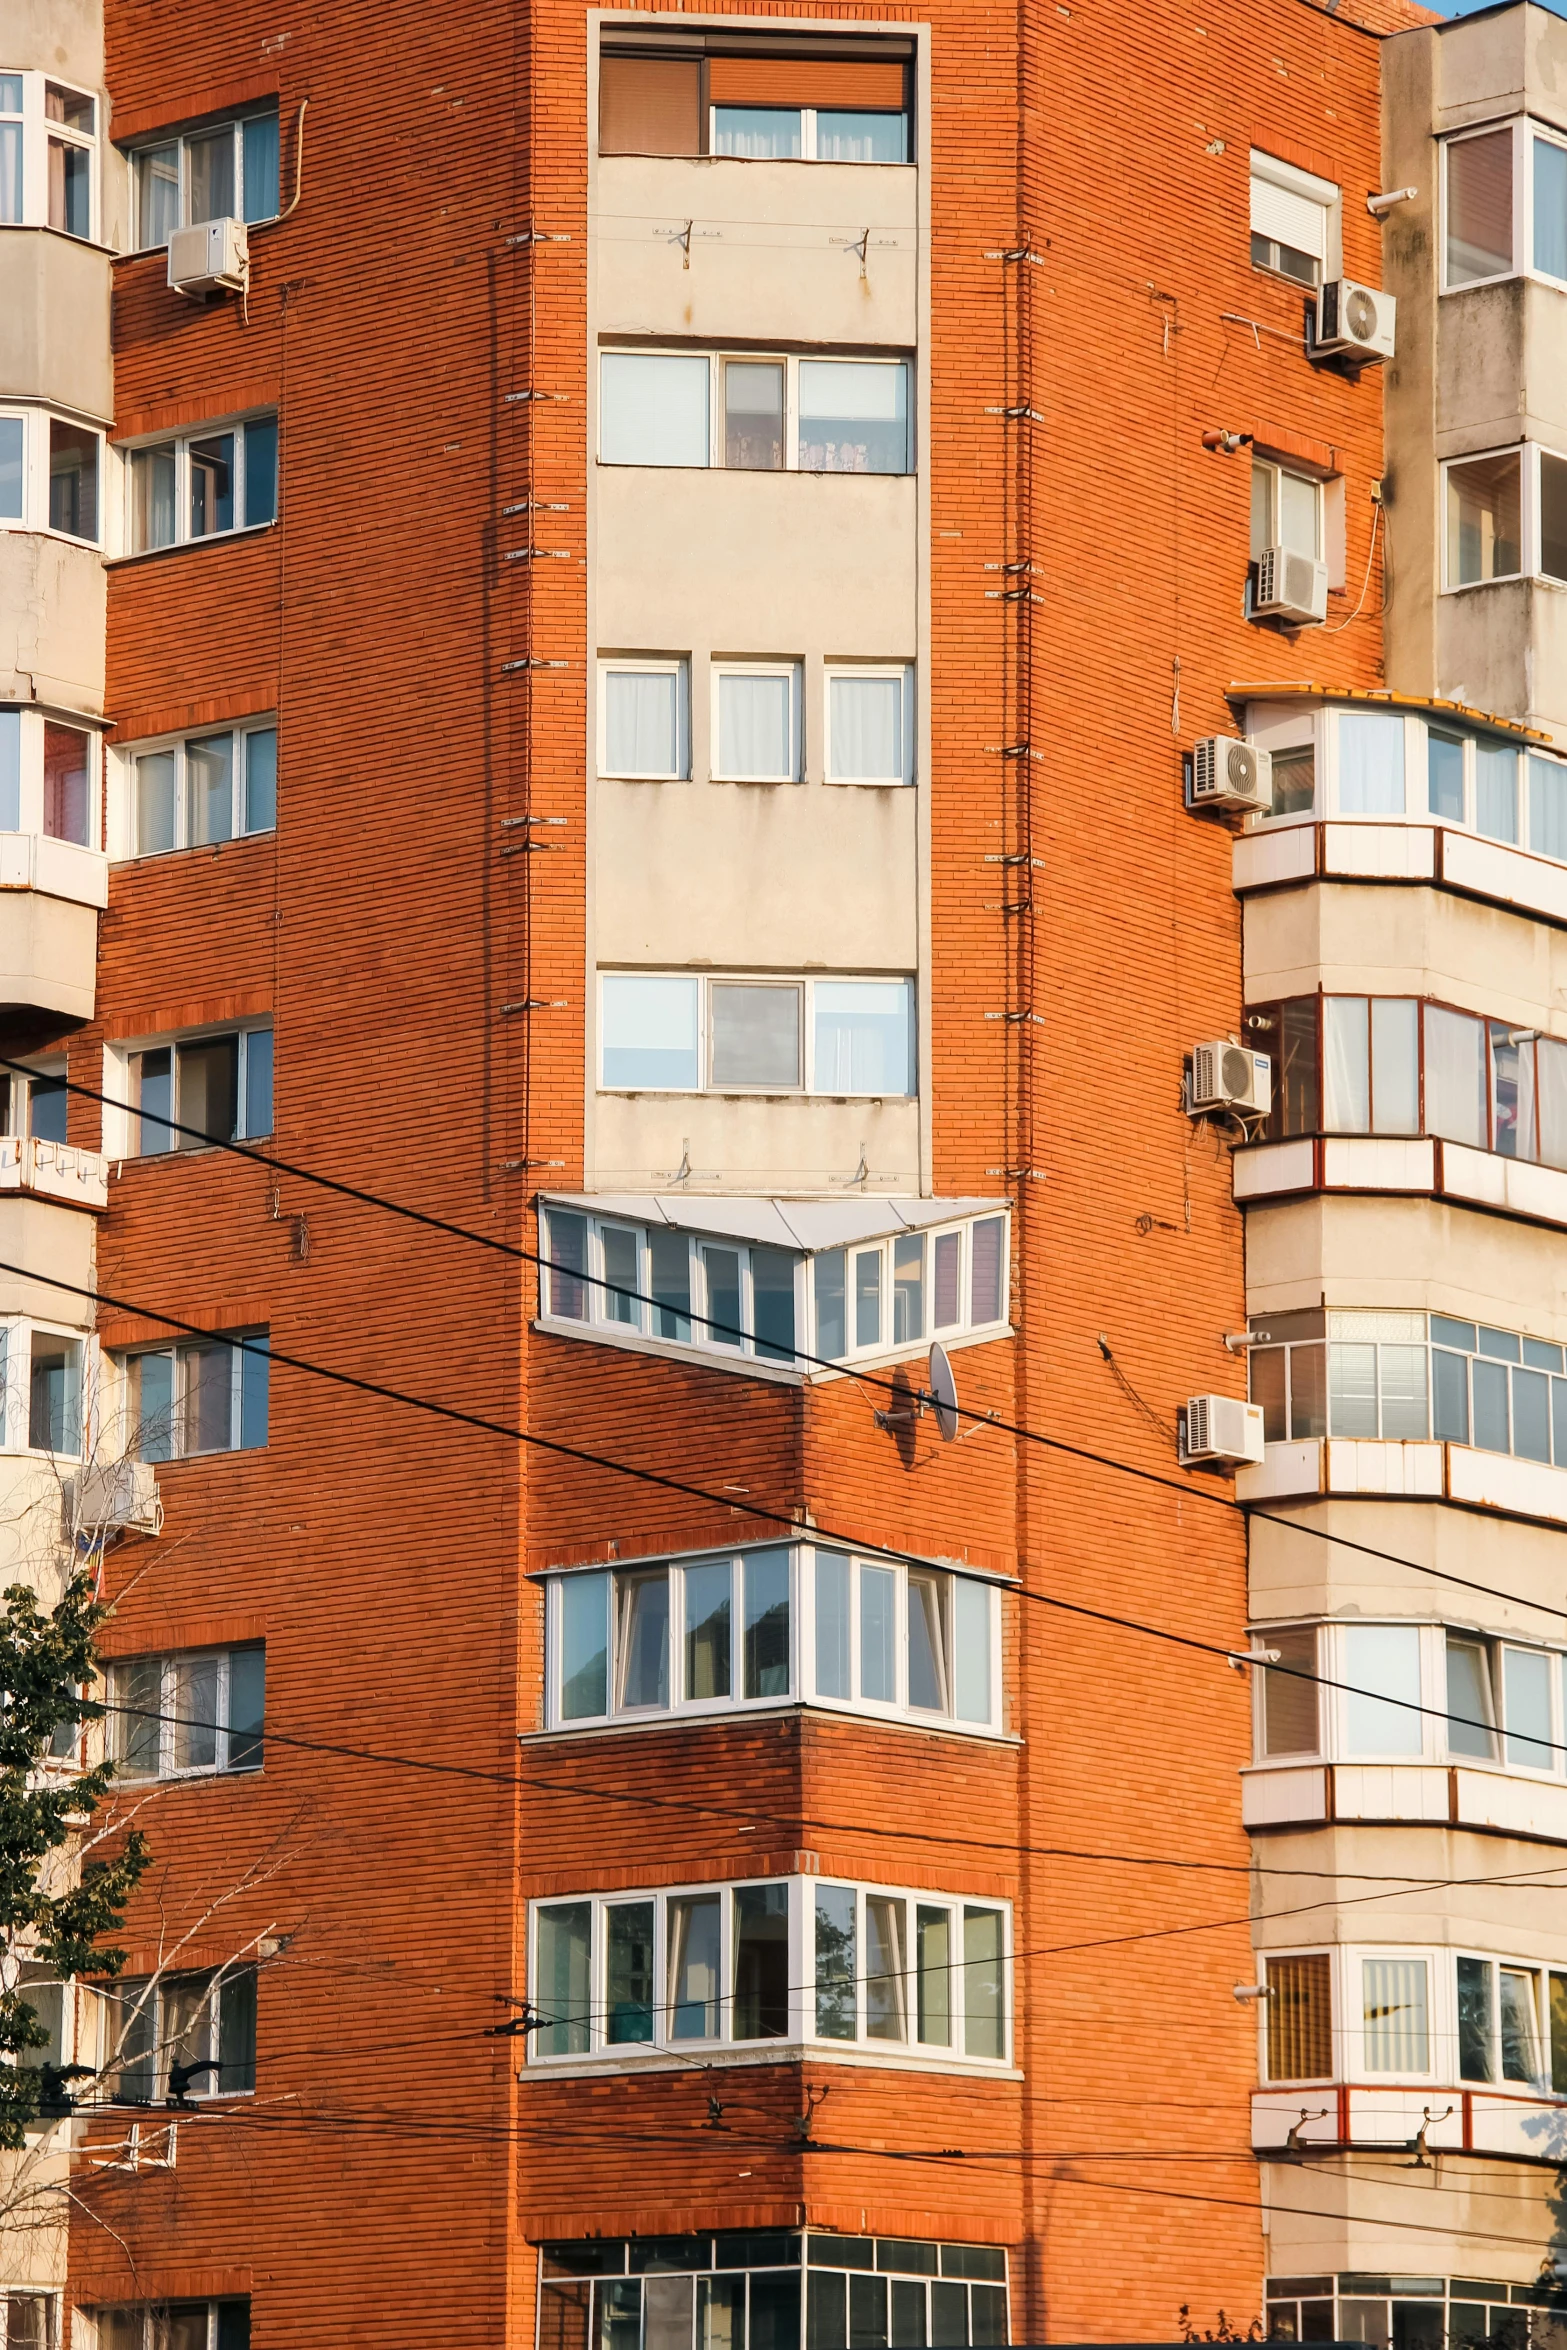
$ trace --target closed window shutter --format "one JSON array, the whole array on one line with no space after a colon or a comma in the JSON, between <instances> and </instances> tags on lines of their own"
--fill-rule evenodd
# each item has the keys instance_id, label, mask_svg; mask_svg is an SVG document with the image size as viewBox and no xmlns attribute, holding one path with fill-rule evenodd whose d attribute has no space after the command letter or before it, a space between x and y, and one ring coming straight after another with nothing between
<instances>
[{"instance_id":1,"label":"closed window shutter","mask_svg":"<svg viewBox=\"0 0 1567 2350\"><path fill-rule=\"evenodd\" d=\"M859 59L768 58L716 55L709 59L709 97L713 104L777 107L813 107L864 110L902 110L905 102L905 70L902 62Z\"/></svg>"},{"instance_id":2,"label":"closed window shutter","mask_svg":"<svg viewBox=\"0 0 1567 2350\"><path fill-rule=\"evenodd\" d=\"M1326 209L1320 202L1252 175L1250 184L1251 230L1255 233L1310 255L1320 263L1325 261Z\"/></svg>"},{"instance_id":3,"label":"closed window shutter","mask_svg":"<svg viewBox=\"0 0 1567 2350\"><path fill-rule=\"evenodd\" d=\"M642 58L607 55L600 62L599 150L601 154L697 155L700 148L700 67L698 59Z\"/></svg>"}]
</instances>

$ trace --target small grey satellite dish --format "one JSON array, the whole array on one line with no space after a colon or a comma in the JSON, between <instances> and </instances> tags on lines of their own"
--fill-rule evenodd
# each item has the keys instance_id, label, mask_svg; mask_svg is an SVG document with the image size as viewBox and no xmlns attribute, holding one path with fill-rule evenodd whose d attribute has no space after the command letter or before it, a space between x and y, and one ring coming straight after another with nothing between
<instances>
[{"instance_id":1,"label":"small grey satellite dish","mask_svg":"<svg viewBox=\"0 0 1567 2350\"><path fill-rule=\"evenodd\" d=\"M933 1342L930 1349L926 1400L934 1411L939 1432L943 1441L949 1442L957 1439L959 1428L959 1412L955 1382L947 1352L939 1342Z\"/></svg>"}]
</instances>

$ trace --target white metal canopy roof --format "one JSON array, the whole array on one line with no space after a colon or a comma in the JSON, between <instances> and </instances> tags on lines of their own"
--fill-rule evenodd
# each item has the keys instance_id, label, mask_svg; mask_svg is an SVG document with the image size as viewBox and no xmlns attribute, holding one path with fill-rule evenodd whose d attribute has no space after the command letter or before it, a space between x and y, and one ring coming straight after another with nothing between
<instances>
[{"instance_id":1,"label":"white metal canopy roof","mask_svg":"<svg viewBox=\"0 0 1567 2350\"><path fill-rule=\"evenodd\" d=\"M771 1247L815 1253L904 1231L918 1231L977 1215L1008 1212L1011 1202L1006 1196L946 1198L897 1198L858 1195L840 1200L717 1197L709 1195L588 1195L544 1194L543 1202L610 1219L702 1232Z\"/></svg>"}]
</instances>

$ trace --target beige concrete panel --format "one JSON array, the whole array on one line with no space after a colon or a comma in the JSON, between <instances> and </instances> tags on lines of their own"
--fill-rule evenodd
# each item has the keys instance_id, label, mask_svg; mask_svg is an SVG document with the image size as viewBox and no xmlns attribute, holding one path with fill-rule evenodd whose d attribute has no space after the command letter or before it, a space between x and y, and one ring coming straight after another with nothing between
<instances>
[{"instance_id":1,"label":"beige concrete panel","mask_svg":"<svg viewBox=\"0 0 1567 2350\"><path fill-rule=\"evenodd\" d=\"M0 1198L0 1259L28 1268L29 1279L10 1273L0 1274L0 1315L20 1314L82 1330L92 1327L92 1304L78 1292L93 1287L95 1218L75 1209L19 1193ZM50 1276L71 1286L66 1290L52 1286Z\"/></svg>"},{"instance_id":2,"label":"beige concrete panel","mask_svg":"<svg viewBox=\"0 0 1567 2350\"><path fill-rule=\"evenodd\" d=\"M102 0L6 0L0 43L0 62L7 68L48 72L81 88L101 90L105 76Z\"/></svg>"},{"instance_id":3,"label":"beige concrete panel","mask_svg":"<svg viewBox=\"0 0 1567 2350\"><path fill-rule=\"evenodd\" d=\"M1523 105L1530 74L1531 39L1528 18L1539 12L1520 5L1513 9L1491 11L1482 21L1464 21L1445 31L1437 43L1439 57L1437 101L1431 127L1446 131Z\"/></svg>"},{"instance_id":4,"label":"beige concrete panel","mask_svg":"<svg viewBox=\"0 0 1567 2350\"><path fill-rule=\"evenodd\" d=\"M595 227L598 332L830 346L873 344L912 349L917 335L917 176L913 167L749 162L736 159L611 157L598 163Z\"/></svg>"},{"instance_id":5,"label":"beige concrete panel","mask_svg":"<svg viewBox=\"0 0 1567 2350\"><path fill-rule=\"evenodd\" d=\"M854 1180L863 1149L870 1191L919 1192L918 1104L913 1100L599 1093L596 1099L595 1156L585 1173L585 1187L623 1191L667 1189L689 1146L692 1191L750 1193L820 1191L841 1196Z\"/></svg>"},{"instance_id":6,"label":"beige concrete panel","mask_svg":"<svg viewBox=\"0 0 1567 2350\"><path fill-rule=\"evenodd\" d=\"M98 915L93 907L46 895L32 889L0 890L0 1006L56 1012L71 1020L90 1021L94 1012Z\"/></svg>"},{"instance_id":7,"label":"beige concrete panel","mask_svg":"<svg viewBox=\"0 0 1567 2350\"><path fill-rule=\"evenodd\" d=\"M1435 596L1436 677L1438 694L1505 718L1531 724L1530 583L1521 579Z\"/></svg>"},{"instance_id":8,"label":"beige concrete panel","mask_svg":"<svg viewBox=\"0 0 1567 2350\"><path fill-rule=\"evenodd\" d=\"M1436 888L1318 883L1248 898L1242 913L1246 1001L1315 992L1426 995L1493 1017L1567 1037L1567 931Z\"/></svg>"},{"instance_id":9,"label":"beige concrete panel","mask_svg":"<svg viewBox=\"0 0 1567 2350\"><path fill-rule=\"evenodd\" d=\"M1292 1618L1396 1616L1463 1624L1497 1635L1560 1640L1567 1632L1561 1611L1567 1558L1567 1532L1542 1524L1481 1515L1436 1501L1374 1501L1338 1498L1269 1504L1267 1517L1252 1517L1249 1538L1249 1610L1254 1621L1282 1623ZM1465 1588L1478 1582L1491 1591Z\"/></svg>"},{"instance_id":10,"label":"beige concrete panel","mask_svg":"<svg viewBox=\"0 0 1567 2350\"><path fill-rule=\"evenodd\" d=\"M697 960L721 966L912 972L917 965L916 874L916 795L912 789L832 786L605 782L598 786L596 831L596 961L681 966Z\"/></svg>"},{"instance_id":11,"label":"beige concrete panel","mask_svg":"<svg viewBox=\"0 0 1567 2350\"><path fill-rule=\"evenodd\" d=\"M0 398L47 400L87 414L107 425L113 418L113 375L110 345L110 260L107 252L46 230L10 229L0 236Z\"/></svg>"},{"instance_id":12,"label":"beige concrete panel","mask_svg":"<svg viewBox=\"0 0 1567 2350\"><path fill-rule=\"evenodd\" d=\"M1437 34L1422 27L1383 43L1383 187L1416 187L1416 197L1393 208L1383 223L1383 284L1398 298L1396 359L1382 369L1389 476L1388 530L1393 553L1386 624L1387 680L1396 690L1424 696L1436 692L1434 611L1437 500L1434 485L1433 423L1436 374L1436 177L1430 132L1441 45Z\"/></svg>"},{"instance_id":13,"label":"beige concrete panel","mask_svg":"<svg viewBox=\"0 0 1567 2350\"><path fill-rule=\"evenodd\" d=\"M1437 456L1442 459L1509 444L1518 437L1524 404L1526 281L1514 279L1450 293L1436 304L1437 348L1435 424Z\"/></svg>"},{"instance_id":14,"label":"beige concrete panel","mask_svg":"<svg viewBox=\"0 0 1567 2350\"><path fill-rule=\"evenodd\" d=\"M1519 2284L1536 2281L1543 2250L1555 2240L1554 2170L1444 2152L1437 2167L1414 2173L1409 2154L1391 2149L1367 2154L1314 2154L1308 2164L1266 2160L1260 2165L1262 2194L1269 2221L1266 2255L1268 2274L1284 2276L1341 2272L1494 2278ZM1313 2092L1300 2100L1314 2111L1325 2100Z\"/></svg>"},{"instance_id":15,"label":"beige concrete panel","mask_svg":"<svg viewBox=\"0 0 1567 2350\"><path fill-rule=\"evenodd\" d=\"M96 551L33 532L0 529L0 698L59 703L94 715L103 711L105 670L106 574Z\"/></svg>"},{"instance_id":16,"label":"beige concrete panel","mask_svg":"<svg viewBox=\"0 0 1567 2350\"><path fill-rule=\"evenodd\" d=\"M1536 580L1528 589L1530 616L1526 656L1529 686L1528 723L1549 732L1558 748L1567 749L1567 586Z\"/></svg>"},{"instance_id":17,"label":"beige concrete panel","mask_svg":"<svg viewBox=\"0 0 1567 2350\"><path fill-rule=\"evenodd\" d=\"M1567 303L1558 289L1531 280L1524 282L1523 319L1523 363L1520 398L1525 436L1561 450L1567 443Z\"/></svg>"},{"instance_id":18,"label":"beige concrete panel","mask_svg":"<svg viewBox=\"0 0 1567 2350\"><path fill-rule=\"evenodd\" d=\"M617 650L908 658L917 640L916 479L900 477L600 466L597 471L596 599L598 644Z\"/></svg>"},{"instance_id":19,"label":"beige concrete panel","mask_svg":"<svg viewBox=\"0 0 1567 2350\"><path fill-rule=\"evenodd\" d=\"M1437 1311L1517 1330L1554 1342L1567 1341L1567 1234L1434 1199L1318 1195L1247 1210L1247 1300L1250 1313L1263 1315L1319 1305Z\"/></svg>"},{"instance_id":20,"label":"beige concrete panel","mask_svg":"<svg viewBox=\"0 0 1567 2350\"><path fill-rule=\"evenodd\" d=\"M1259 1831L1252 1837L1258 1860L1271 1871L1264 1908L1254 1922L1254 1945L1260 1949L1289 1949L1306 1940L1323 1943L1405 1942L1486 1948L1560 1964L1567 1955L1567 1913L1557 1901L1542 1902L1536 1872L1550 1865L1550 1854L1535 1843L1446 1827L1344 1823L1282 1834ZM1366 1879L1407 1874L1415 1891L1390 1886L1383 1898ZM1512 1874L1524 1881L1515 1889L1474 1879L1504 1879ZM1299 1906L1321 1900L1322 1910L1302 1918Z\"/></svg>"}]
</instances>

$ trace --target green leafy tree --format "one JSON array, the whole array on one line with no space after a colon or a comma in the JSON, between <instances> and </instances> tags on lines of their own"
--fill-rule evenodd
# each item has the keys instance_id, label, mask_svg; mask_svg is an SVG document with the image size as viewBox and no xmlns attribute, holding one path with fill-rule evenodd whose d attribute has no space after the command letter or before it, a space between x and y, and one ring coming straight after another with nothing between
<instances>
[{"instance_id":1,"label":"green leafy tree","mask_svg":"<svg viewBox=\"0 0 1567 2350\"><path fill-rule=\"evenodd\" d=\"M104 1707L83 1693L97 1680L96 1633L106 1613L89 1571L71 1573L59 1601L47 1612L30 1586L18 1582L4 1590L0 1634L0 2149L20 2150L45 2101L45 2075L25 2059L48 2044L49 2035L18 1983L23 1962L39 1962L64 1981L86 1969L114 1975L124 1966L124 1951L102 1947L99 1938L122 1927L124 1905L149 1863L150 1849L140 1830L131 1829L112 1858L73 1865L86 1828L107 1793L115 1771L111 1761L67 1775L43 1770L59 1732L103 1717Z\"/></svg>"}]
</instances>

